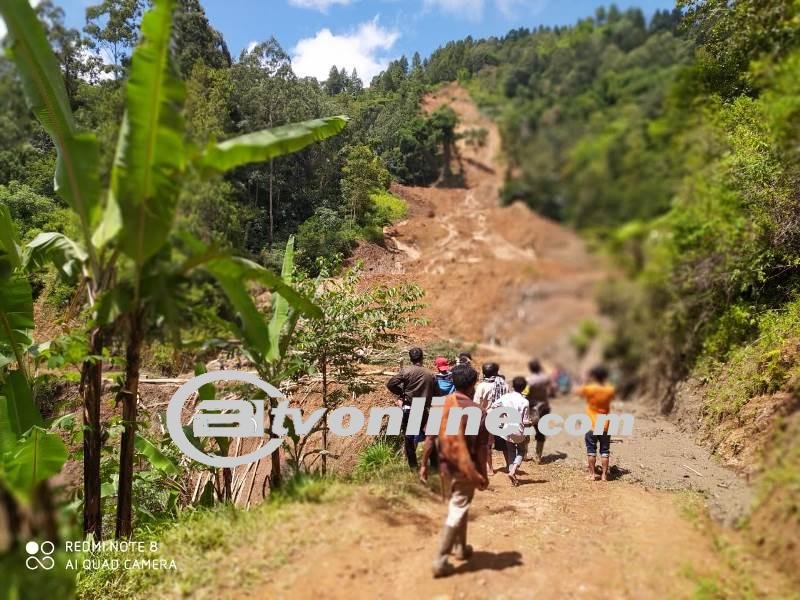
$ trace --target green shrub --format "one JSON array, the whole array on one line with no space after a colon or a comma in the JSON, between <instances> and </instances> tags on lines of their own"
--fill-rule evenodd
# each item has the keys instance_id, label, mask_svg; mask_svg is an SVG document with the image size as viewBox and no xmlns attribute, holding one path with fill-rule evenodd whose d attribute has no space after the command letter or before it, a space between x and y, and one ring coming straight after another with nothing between
<instances>
[{"instance_id":1,"label":"green shrub","mask_svg":"<svg viewBox=\"0 0 800 600\"><path fill-rule=\"evenodd\" d=\"M319 208L315 214L301 225L297 233L298 261L300 266L316 275L318 258L332 259L337 255L347 256L355 244L356 233L337 212L328 208Z\"/></svg>"},{"instance_id":2,"label":"green shrub","mask_svg":"<svg viewBox=\"0 0 800 600\"><path fill-rule=\"evenodd\" d=\"M382 244L384 240L384 236L383 227L378 225L369 225L359 228L357 231L357 238L375 244Z\"/></svg>"},{"instance_id":3,"label":"green shrub","mask_svg":"<svg viewBox=\"0 0 800 600\"><path fill-rule=\"evenodd\" d=\"M373 214L371 219L374 224L382 226L387 225L401 220L406 217L408 208L406 202L400 198L387 191L382 190L374 193L371 196Z\"/></svg>"},{"instance_id":4,"label":"green shrub","mask_svg":"<svg viewBox=\"0 0 800 600\"><path fill-rule=\"evenodd\" d=\"M355 478L362 480L368 480L374 478L377 474L402 464L398 450L395 446L384 440L378 440L366 448L359 454L354 473Z\"/></svg>"},{"instance_id":5,"label":"green shrub","mask_svg":"<svg viewBox=\"0 0 800 600\"><path fill-rule=\"evenodd\" d=\"M741 345L730 351L725 363L718 362L713 354L707 355L699 365L696 373L709 379L705 394L705 410L710 416L719 417L728 414L736 414L752 397L781 391L794 391L800 383L800 298L790 303L782 310L768 311L757 319L757 338L753 342Z\"/></svg>"},{"instance_id":6,"label":"green shrub","mask_svg":"<svg viewBox=\"0 0 800 600\"><path fill-rule=\"evenodd\" d=\"M570 342L579 357L583 357L589 349L599 333L599 327L596 322L590 319L584 319L579 325L577 330L570 338Z\"/></svg>"},{"instance_id":7,"label":"green shrub","mask_svg":"<svg viewBox=\"0 0 800 600\"><path fill-rule=\"evenodd\" d=\"M0 202L8 207L13 221L19 230L17 234L21 240L28 241L43 231L55 231L70 234L73 217L72 212L64 207L60 202L49 197L38 194L28 185L13 181L6 185L0 185Z\"/></svg>"}]
</instances>

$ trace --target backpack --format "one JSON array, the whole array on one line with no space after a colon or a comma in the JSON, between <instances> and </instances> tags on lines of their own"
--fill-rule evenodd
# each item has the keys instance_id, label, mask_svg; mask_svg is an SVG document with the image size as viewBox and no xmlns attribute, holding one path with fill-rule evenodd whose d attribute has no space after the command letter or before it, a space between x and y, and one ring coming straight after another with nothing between
<instances>
[{"instance_id":1,"label":"backpack","mask_svg":"<svg viewBox=\"0 0 800 600\"><path fill-rule=\"evenodd\" d=\"M436 379L438 387L442 394L446 396L449 395L455 391L455 387L452 380L452 374L448 373L441 373L436 375Z\"/></svg>"},{"instance_id":2,"label":"backpack","mask_svg":"<svg viewBox=\"0 0 800 600\"><path fill-rule=\"evenodd\" d=\"M501 396L508 392L508 387L504 379L499 376L495 376L489 400L489 406L493 405Z\"/></svg>"}]
</instances>

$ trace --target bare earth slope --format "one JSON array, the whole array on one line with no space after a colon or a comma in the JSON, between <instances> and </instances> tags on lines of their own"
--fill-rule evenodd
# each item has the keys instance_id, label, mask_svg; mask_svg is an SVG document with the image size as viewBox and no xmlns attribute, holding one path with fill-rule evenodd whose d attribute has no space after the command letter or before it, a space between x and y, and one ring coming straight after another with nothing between
<instances>
[{"instance_id":1,"label":"bare earth slope","mask_svg":"<svg viewBox=\"0 0 800 600\"><path fill-rule=\"evenodd\" d=\"M459 165L453 169L463 181L462 187L440 187L426 188L395 186L393 191L409 203L409 218L387 229L387 248L364 244L355 255L364 260L368 274L378 280L415 282L426 288L430 327L426 336L493 345L481 355L498 355L510 370L520 370L532 355L546 355L559 362L571 358L567 339L581 319L597 316L591 290L603 273L576 234L530 211L522 204L500 207L498 197L505 170L500 159L501 140L496 125L479 112L464 89L453 84L426 98L424 109L431 111L446 103L459 113L460 131L482 128L488 132L485 145L476 148L459 141Z\"/></svg>"},{"instance_id":2,"label":"bare earth slope","mask_svg":"<svg viewBox=\"0 0 800 600\"><path fill-rule=\"evenodd\" d=\"M611 598L786 597L793 595L784 579L746 550L733 530L707 519L706 506L728 523L745 511L750 497L745 484L670 423L635 403L615 408L635 413L639 422L632 438L613 440L614 479L606 484L586 481L580 469L585 459L582 440L562 435L548 440L545 465L524 464L523 486L512 488L503 472L492 476L490 490L477 495L470 521L470 540L478 552L470 562L459 564L456 576L441 580L431 579L430 566L445 508L434 493L389 503L374 491L362 491L342 502L308 509L312 518L283 525L292 537L310 536L313 542L301 545L283 566L264 569L263 584L254 586L258 597L339 598L550 598L606 596ZM497 197L504 169L499 160L500 140L495 124L480 114L464 89L454 84L425 99L427 111L447 103L459 113L462 129L480 127L488 130L487 144L479 148L460 147L464 188L419 188L396 186L394 191L409 202L409 219L387 229L387 248L366 244L357 251L372 282L416 281L426 289L428 326L415 333L422 341L447 338L479 343L478 360L499 359L507 376L523 373L528 358L536 355L567 364L574 359L567 340L581 318L598 318L591 288L605 273L574 233L534 214L522 205L500 208ZM582 409L578 400L559 399L553 409L565 415ZM264 561L255 542L245 568L250 572ZM282 535L276 531L264 534L267 541ZM253 596L253 588L233 594Z\"/></svg>"}]
</instances>

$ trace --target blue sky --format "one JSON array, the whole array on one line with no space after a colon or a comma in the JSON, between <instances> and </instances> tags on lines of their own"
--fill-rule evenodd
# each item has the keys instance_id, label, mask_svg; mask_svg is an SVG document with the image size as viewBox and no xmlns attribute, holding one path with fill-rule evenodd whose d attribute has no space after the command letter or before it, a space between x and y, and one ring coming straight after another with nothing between
<instances>
[{"instance_id":1,"label":"blue sky","mask_svg":"<svg viewBox=\"0 0 800 600\"><path fill-rule=\"evenodd\" d=\"M572 24L578 19L593 14L596 7L605 3L598 0L201 0L213 25L223 33L234 56L251 43L267 39L273 35L292 56L295 70L298 74L325 77L333 64L350 70L355 67L366 83L392 59L419 51L423 57L448 41L472 35L476 38L503 34L512 28ZM97 0L55 0L64 8L69 25L83 27L85 7ZM674 7L673 0L640 0L636 2L617 0L618 7L640 6L648 18L656 9Z\"/></svg>"}]
</instances>

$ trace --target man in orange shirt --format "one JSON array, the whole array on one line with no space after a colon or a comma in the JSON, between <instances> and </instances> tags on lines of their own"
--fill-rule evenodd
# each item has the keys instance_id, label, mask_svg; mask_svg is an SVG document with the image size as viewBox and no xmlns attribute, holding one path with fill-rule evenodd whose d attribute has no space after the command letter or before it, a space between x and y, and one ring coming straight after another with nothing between
<instances>
[{"instance_id":1,"label":"man in orange shirt","mask_svg":"<svg viewBox=\"0 0 800 600\"><path fill-rule=\"evenodd\" d=\"M609 465L610 447L610 436L608 432L608 422L605 426L604 433L595 435L594 431L596 420L598 414L609 414L611 402L616 392L613 385L607 383L608 371L604 366L595 366L589 373L590 382L578 389L577 393L585 399L587 403L586 412L591 419L592 429L585 434L585 440L588 457L588 473L587 478L591 480L597 480L596 469L596 454L599 446L601 460L602 480L607 481Z\"/></svg>"}]
</instances>

